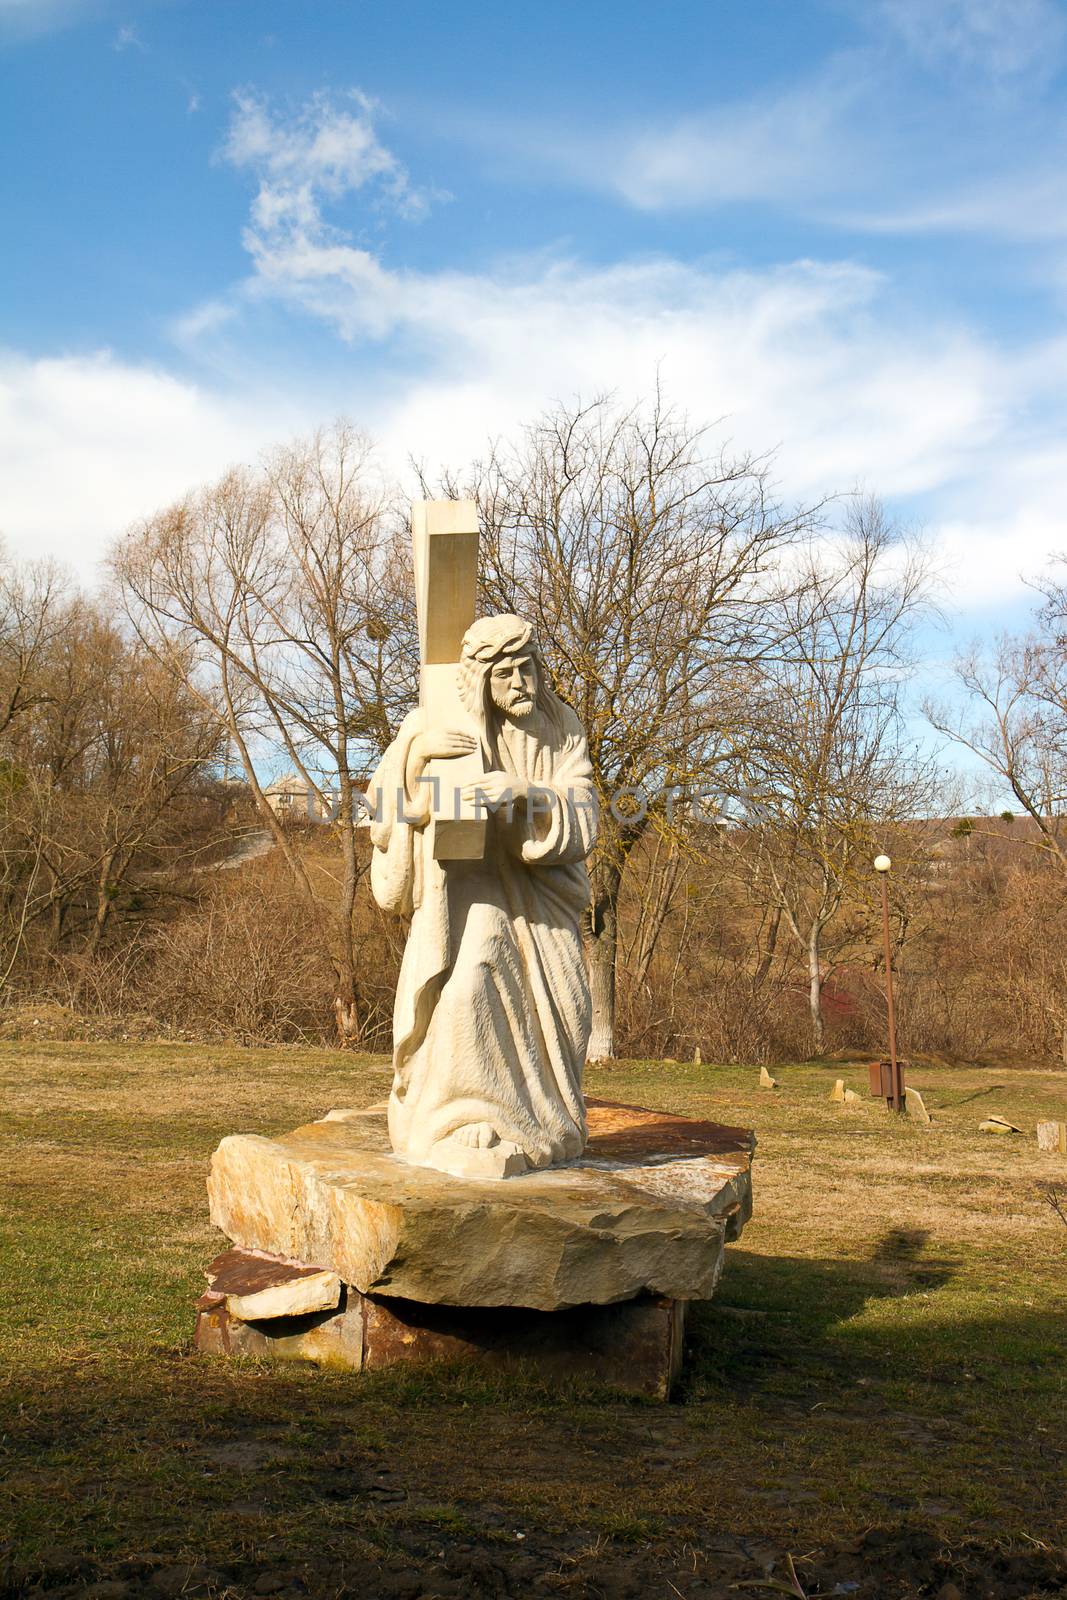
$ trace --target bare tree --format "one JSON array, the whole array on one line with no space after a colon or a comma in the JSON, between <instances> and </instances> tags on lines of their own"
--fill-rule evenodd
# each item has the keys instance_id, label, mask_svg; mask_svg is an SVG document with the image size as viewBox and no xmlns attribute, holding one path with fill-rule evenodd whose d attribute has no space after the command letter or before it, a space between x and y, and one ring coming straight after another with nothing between
<instances>
[{"instance_id":1,"label":"bare tree","mask_svg":"<svg viewBox=\"0 0 1067 1600\"><path fill-rule=\"evenodd\" d=\"M586 729L601 808L601 833L593 860L588 939L594 1018L590 1056L613 1055L619 893L630 853L649 828L681 827L684 807L671 807L670 798L690 788L727 783L748 736L759 663L771 645L768 601L779 579L775 567L783 551L812 521L812 512L784 514L769 497L766 462L709 450L706 436L656 396L646 407L621 408L607 399L556 408L525 429L515 445L499 444L461 480L479 501L485 545L482 580L486 608L515 611L536 623L557 691L572 703ZM459 480L445 480L452 494Z\"/></svg>"},{"instance_id":2,"label":"bare tree","mask_svg":"<svg viewBox=\"0 0 1067 1600\"><path fill-rule=\"evenodd\" d=\"M930 604L930 574L920 551L896 534L876 501L853 502L839 551L809 547L798 567L799 582L782 602L781 634L790 641L784 655L764 662L764 717L743 758L750 825L740 862L763 888L805 957L812 1044L817 1054L824 1048L823 987L837 957L866 932L863 883L886 826L922 810L933 791L931 769L904 740L902 691L911 666L909 647L912 625Z\"/></svg>"},{"instance_id":3,"label":"bare tree","mask_svg":"<svg viewBox=\"0 0 1067 1600\"><path fill-rule=\"evenodd\" d=\"M156 657L183 671L190 651L197 664L191 678L237 751L257 806L318 924L320 903L297 844L267 802L259 772L264 759L279 753L327 804L334 782L339 790L334 823L344 866L323 934L336 983L334 1006L339 1037L354 1040L360 1033L359 963L353 912L361 869L355 830L361 779L407 709L417 678L414 612L406 537L389 487L378 472L370 442L342 423L276 453L261 471L236 471L167 510L128 536L112 561L140 637Z\"/></svg>"},{"instance_id":4,"label":"bare tree","mask_svg":"<svg viewBox=\"0 0 1067 1600\"><path fill-rule=\"evenodd\" d=\"M36 708L48 694L46 677L55 649L80 605L65 574L53 562L14 563L0 551L0 738L4 737L23 714Z\"/></svg>"},{"instance_id":5,"label":"bare tree","mask_svg":"<svg viewBox=\"0 0 1067 1600\"><path fill-rule=\"evenodd\" d=\"M1036 826L1038 848L1067 876L1067 587L1051 579L1041 589L1044 599L1034 629L1024 637L1003 636L988 655L976 647L958 656L954 667L957 680L969 699L963 712L928 703L927 713L935 728L979 758L1003 792L1008 792Z\"/></svg>"},{"instance_id":6,"label":"bare tree","mask_svg":"<svg viewBox=\"0 0 1067 1600\"><path fill-rule=\"evenodd\" d=\"M56 583L40 584L32 570L12 579L31 600L19 615L20 638L35 639L33 656L5 642L0 669L0 688L7 706L18 705L0 738L4 780L0 800L0 906L5 944L3 974L10 976L28 939L38 957L56 957L72 950L92 959L116 918L140 917L159 901L164 878L199 830L187 808L190 802L206 816L213 808L200 805L217 751L218 728L179 679L142 660L100 605L70 594L60 603Z\"/></svg>"},{"instance_id":7,"label":"bare tree","mask_svg":"<svg viewBox=\"0 0 1067 1600\"><path fill-rule=\"evenodd\" d=\"M1018 833L1020 845L1033 851L1035 872L1016 874L1008 899L1013 937L1008 957L1018 983L1039 999L1041 1009L1059 1033L1062 1060L1067 1066L1067 977L1060 940L1053 935L1067 882L1067 585L1054 571L1037 588L1043 599L1031 631L1022 637L1002 636L988 654L976 647L961 655L955 663L956 679L968 698L965 710L929 705L926 712L935 727L984 763L1002 797L1009 794L1033 826Z\"/></svg>"}]
</instances>

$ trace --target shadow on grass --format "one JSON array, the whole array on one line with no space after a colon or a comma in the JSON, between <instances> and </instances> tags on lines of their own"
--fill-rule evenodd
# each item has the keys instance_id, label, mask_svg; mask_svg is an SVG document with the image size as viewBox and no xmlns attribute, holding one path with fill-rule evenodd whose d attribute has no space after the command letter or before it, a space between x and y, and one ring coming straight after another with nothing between
<instances>
[{"instance_id":1,"label":"shadow on grass","mask_svg":"<svg viewBox=\"0 0 1067 1600\"><path fill-rule=\"evenodd\" d=\"M928 1230L888 1227L864 1261L764 1255L731 1246L721 1290L713 1301L691 1308L687 1366L680 1398L695 1400L711 1389L729 1387L736 1395L758 1390L764 1383L791 1377L802 1387L833 1380L843 1367L854 1367L860 1377L871 1363L896 1364L912 1336L903 1325L881 1319L861 1332L848 1326L874 1303L922 1296L925 1303L949 1286L962 1265L957 1258L927 1253ZM939 1330L934 1355L956 1360L959 1342L951 1327L951 1316L936 1316L936 1303L924 1308L934 1311ZM1056 1318L1047 1318L1050 1331Z\"/></svg>"},{"instance_id":2,"label":"shadow on grass","mask_svg":"<svg viewBox=\"0 0 1067 1600\"><path fill-rule=\"evenodd\" d=\"M999 1316L965 1295L958 1261L930 1254L925 1232L889 1227L864 1261L765 1256L731 1246L721 1300L693 1309L688 1365L677 1405L665 1408L517 1374L451 1366L393 1369L365 1375L197 1357L187 1349L114 1348L12 1377L0 1440L7 1485L0 1511L20 1574L7 1593L64 1592L62 1573L115 1574L136 1594L159 1592L151 1571L173 1568L186 1591L248 1593L265 1567L302 1572L303 1593L337 1593L342 1573L401 1559L433 1593L450 1593L445 1576L476 1592L471 1573L438 1574L435 1564L446 1545L468 1561L516 1556L516 1526L544 1569L587 1548L605 1531L615 1541L654 1539L675 1526L676 1478L696 1500L704 1531L768 1530L778 1493L784 1536L815 1545L826 1533L804 1529L809 1484L842 1485L835 1526L842 1548L880 1517L899 1524L928 1490L916 1488L917 1460L938 1451L939 1490L967 1522L971 1462L947 1458L979 1437L983 1472L1026 1499L1012 1510L1018 1526L1045 1531L1059 1493L1061 1464L1035 1448L1031 1424L1050 1413L1046 1394L1062 1371L1062 1326L1053 1310ZM852 1475L877 1434L880 1456L875 1497ZM853 1554L833 1579L863 1577L868 1556ZM534 1574L524 1570L500 1585L485 1592L518 1593ZM773 1465L760 1464L759 1428L773 1437ZM929 1436L921 1423L949 1417L956 1432ZM941 1535L936 1529L923 1560L932 1574ZM745 1471L738 1478L737 1438L749 1440ZM593 1576L576 1594L606 1592ZM187 1582L175 1564L192 1561Z\"/></svg>"}]
</instances>

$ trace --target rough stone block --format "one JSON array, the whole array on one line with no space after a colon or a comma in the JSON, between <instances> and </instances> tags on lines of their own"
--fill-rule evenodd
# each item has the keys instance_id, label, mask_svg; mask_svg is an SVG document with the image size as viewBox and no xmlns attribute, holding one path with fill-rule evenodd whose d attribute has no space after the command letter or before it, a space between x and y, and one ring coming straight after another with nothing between
<instances>
[{"instance_id":1,"label":"rough stone block","mask_svg":"<svg viewBox=\"0 0 1067 1600\"><path fill-rule=\"evenodd\" d=\"M199 1308L195 1345L204 1354L252 1356L273 1361L300 1360L355 1370L373 1370L402 1363L461 1361L506 1370L525 1365L550 1381L582 1380L654 1399L667 1400L681 1366L686 1305L679 1301L646 1297L611 1306L582 1306L551 1313L511 1308L455 1308L395 1299L370 1298L348 1289L340 1310L246 1324L229 1315L225 1305Z\"/></svg>"}]
</instances>

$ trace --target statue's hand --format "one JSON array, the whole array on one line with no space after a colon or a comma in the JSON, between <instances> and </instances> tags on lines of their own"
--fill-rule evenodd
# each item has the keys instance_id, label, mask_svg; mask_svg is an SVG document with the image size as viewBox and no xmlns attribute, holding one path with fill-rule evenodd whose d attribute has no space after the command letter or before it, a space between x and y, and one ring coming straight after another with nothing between
<instances>
[{"instance_id":1,"label":"statue's hand","mask_svg":"<svg viewBox=\"0 0 1067 1600\"><path fill-rule=\"evenodd\" d=\"M418 760L423 762L434 759L445 759L469 755L477 748L478 740L474 734L460 729L431 729L417 735L413 742L412 755Z\"/></svg>"},{"instance_id":2,"label":"statue's hand","mask_svg":"<svg viewBox=\"0 0 1067 1600\"><path fill-rule=\"evenodd\" d=\"M424 792L423 776L427 765L432 759L447 759L469 755L478 747L477 737L466 730L454 729L430 729L415 736L409 748L405 777L405 785L409 799L419 807L422 825L429 818L430 802L429 794Z\"/></svg>"},{"instance_id":3,"label":"statue's hand","mask_svg":"<svg viewBox=\"0 0 1067 1600\"><path fill-rule=\"evenodd\" d=\"M491 771L464 786L462 793L465 800L472 802L481 801L495 807L510 800L514 803L525 803L529 787L528 781L522 777L500 771Z\"/></svg>"}]
</instances>

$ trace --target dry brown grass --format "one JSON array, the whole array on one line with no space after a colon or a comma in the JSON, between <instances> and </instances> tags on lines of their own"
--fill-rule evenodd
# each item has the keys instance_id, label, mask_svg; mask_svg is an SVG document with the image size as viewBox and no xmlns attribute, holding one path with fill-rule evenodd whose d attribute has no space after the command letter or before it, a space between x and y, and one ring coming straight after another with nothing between
<instances>
[{"instance_id":1,"label":"dry brown grass","mask_svg":"<svg viewBox=\"0 0 1067 1600\"><path fill-rule=\"evenodd\" d=\"M1065 1079L1054 1074L925 1068L917 1075L936 1120L930 1130L890 1118L876 1104L843 1112L825 1098L835 1075L864 1087L861 1068L782 1068L777 1095L758 1091L754 1070L625 1062L590 1074L590 1091L756 1127L756 1220L732 1249L719 1299L696 1316L681 1404L655 1409L586 1392L554 1393L535 1382L444 1370L372 1377L225 1365L190 1355L191 1306L201 1265L217 1247L202 1190L209 1151L224 1133L245 1128L270 1133L336 1106L380 1099L389 1075L382 1060L332 1051L107 1045L4 1046L2 1056L6 1193L0 1338L6 1395L7 1511L20 1560L58 1542L90 1553L94 1571L116 1571L148 1552L169 1560L190 1559L242 1592L245 1572L271 1562L387 1562L414 1541L422 1550L514 1549L514 1533L579 1576L593 1571L580 1552L606 1540L593 1564L600 1576L572 1593L610 1592L603 1577L604 1548L663 1573L685 1594L690 1578L679 1551L741 1536L796 1553L840 1548L873 1526L917 1535L958 1553L965 1540L1005 1539L1011 1549L1061 1538L1066 1230L1046 1202L1040 1184L1063 1177L1059 1157L1041 1154L1032 1138L1038 1116L1064 1114ZM981 1116L1000 1110L1027 1130L1015 1139L977 1133ZM390 1501L370 1492L380 1480L401 1491Z\"/></svg>"}]
</instances>

